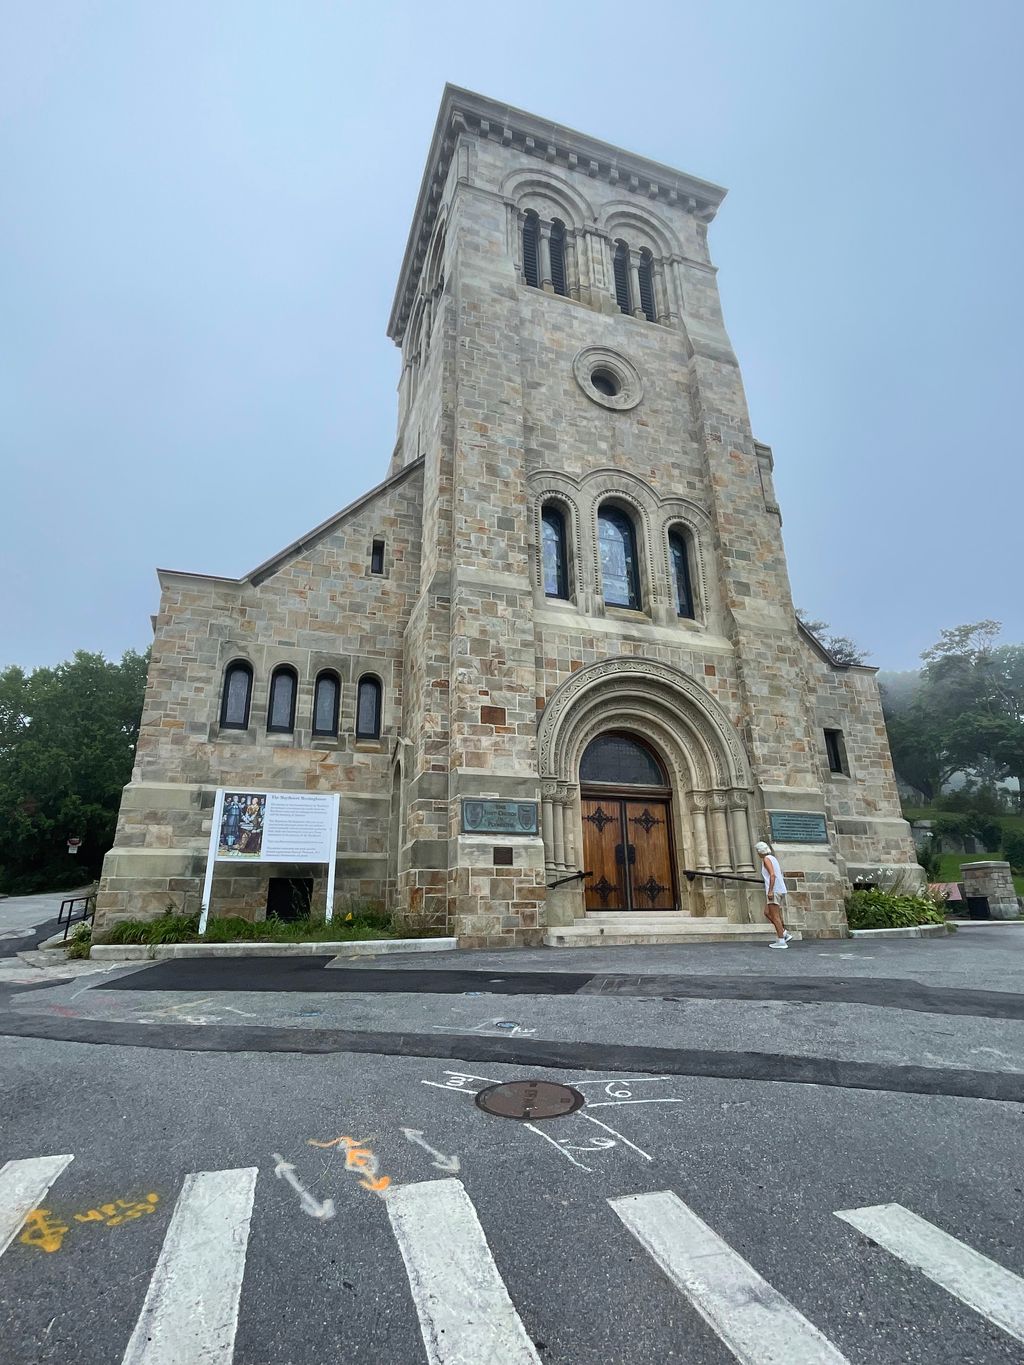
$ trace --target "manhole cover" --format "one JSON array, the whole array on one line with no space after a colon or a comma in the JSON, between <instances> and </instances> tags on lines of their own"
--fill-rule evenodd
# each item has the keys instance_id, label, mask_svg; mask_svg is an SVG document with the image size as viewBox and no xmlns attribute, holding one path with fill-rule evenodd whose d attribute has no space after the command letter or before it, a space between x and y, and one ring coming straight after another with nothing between
<instances>
[{"instance_id":1,"label":"manhole cover","mask_svg":"<svg viewBox=\"0 0 1024 1365\"><path fill-rule=\"evenodd\" d=\"M476 1094L476 1105L491 1115L524 1120L543 1119L572 1113L584 1105L584 1096L576 1090L568 1086L540 1080L526 1080L493 1085Z\"/></svg>"}]
</instances>

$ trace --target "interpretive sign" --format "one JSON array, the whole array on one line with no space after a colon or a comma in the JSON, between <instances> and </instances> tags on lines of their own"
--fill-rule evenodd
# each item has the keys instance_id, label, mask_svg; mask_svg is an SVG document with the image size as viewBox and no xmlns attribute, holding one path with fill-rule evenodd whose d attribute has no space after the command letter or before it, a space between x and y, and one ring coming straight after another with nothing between
<instances>
[{"instance_id":1,"label":"interpretive sign","mask_svg":"<svg viewBox=\"0 0 1024 1365\"><path fill-rule=\"evenodd\" d=\"M825 816L821 813L791 812L774 811L769 813L772 842L791 843L828 843L828 837Z\"/></svg>"},{"instance_id":2,"label":"interpretive sign","mask_svg":"<svg viewBox=\"0 0 1024 1365\"><path fill-rule=\"evenodd\" d=\"M336 841L336 797L332 794L224 791L221 795L221 806L216 854L217 861L248 861L325 863L332 859Z\"/></svg>"},{"instance_id":3,"label":"interpretive sign","mask_svg":"<svg viewBox=\"0 0 1024 1365\"><path fill-rule=\"evenodd\" d=\"M338 794L219 789L216 795L199 928L200 935L206 930L215 864L219 862L286 863L319 863L328 865L325 919L332 919L340 801Z\"/></svg>"},{"instance_id":4,"label":"interpretive sign","mask_svg":"<svg viewBox=\"0 0 1024 1365\"><path fill-rule=\"evenodd\" d=\"M462 829L464 833L516 835L536 835L538 831L538 802L485 799L462 799Z\"/></svg>"}]
</instances>

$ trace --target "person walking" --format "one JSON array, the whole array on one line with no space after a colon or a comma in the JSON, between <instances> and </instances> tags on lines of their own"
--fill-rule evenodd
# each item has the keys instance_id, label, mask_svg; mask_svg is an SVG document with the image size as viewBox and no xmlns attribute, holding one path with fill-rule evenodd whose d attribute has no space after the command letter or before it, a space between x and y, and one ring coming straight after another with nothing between
<instances>
[{"instance_id":1,"label":"person walking","mask_svg":"<svg viewBox=\"0 0 1024 1365\"><path fill-rule=\"evenodd\" d=\"M785 926L783 916L786 901L787 889L780 863L766 842L760 841L755 847L762 863L762 874L766 891L765 917L769 920L777 934L776 940L768 945L771 949L786 949L792 936Z\"/></svg>"}]
</instances>

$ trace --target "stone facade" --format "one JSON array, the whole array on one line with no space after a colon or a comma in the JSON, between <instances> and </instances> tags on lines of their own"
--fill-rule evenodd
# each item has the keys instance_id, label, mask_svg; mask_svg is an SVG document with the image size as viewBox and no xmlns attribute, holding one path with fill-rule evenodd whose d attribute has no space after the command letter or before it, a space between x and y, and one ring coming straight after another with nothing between
<instances>
[{"instance_id":1,"label":"stone facade","mask_svg":"<svg viewBox=\"0 0 1024 1365\"><path fill-rule=\"evenodd\" d=\"M724 190L451 86L442 101L388 331L402 350L398 439L386 482L241 581L165 572L138 756L100 888L99 922L197 902L217 786L341 792L338 894L387 903L407 918L451 928L467 946L537 943L545 927L583 916L582 843L579 762L590 741L608 731L635 735L656 754L671 784L672 845L677 868L755 876L752 843L788 813L824 817L824 841L776 845L792 885L792 922L810 936L844 932L843 895L851 873L917 867L912 840L900 810L873 669L838 665L795 621L768 448L753 440L738 366L724 328L706 234ZM679 875L679 911L743 921L759 913L753 885ZM633 605L612 605L597 518L611 507L628 518L635 546ZM538 834L465 833L462 803L479 797L540 804ZM215 879L214 912L263 913L267 876L296 872L255 866ZM239 659L253 669L252 707L244 730L221 727L224 670ZM299 691L291 733L267 733L267 687L275 666L296 671ZM341 679L338 735L311 735L314 679L326 669ZM551 596L541 551L544 510L555 508L564 531L564 589ZM372 675L383 686L380 737L355 739L357 681ZM692 600L681 615L673 545L685 545Z\"/></svg>"},{"instance_id":2,"label":"stone facade","mask_svg":"<svg viewBox=\"0 0 1024 1365\"><path fill-rule=\"evenodd\" d=\"M989 904L989 914L992 919L1016 919L1020 917L1020 902L1013 883L1010 864L1004 861L981 861L972 863L962 863L960 869L967 897L987 897Z\"/></svg>"}]
</instances>

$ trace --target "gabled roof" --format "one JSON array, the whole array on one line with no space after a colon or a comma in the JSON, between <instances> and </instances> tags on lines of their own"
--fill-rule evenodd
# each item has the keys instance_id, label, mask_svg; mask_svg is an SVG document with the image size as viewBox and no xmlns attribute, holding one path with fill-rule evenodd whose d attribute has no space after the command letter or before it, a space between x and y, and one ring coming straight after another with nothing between
<instances>
[{"instance_id":1,"label":"gabled roof","mask_svg":"<svg viewBox=\"0 0 1024 1365\"><path fill-rule=\"evenodd\" d=\"M157 568L157 574L163 586L165 578L187 578L241 586L248 584L256 586L270 577L293 558L313 547L347 518L360 511L379 496L399 486L423 466L425 459L421 456L343 508L242 577L237 578Z\"/></svg>"}]
</instances>

